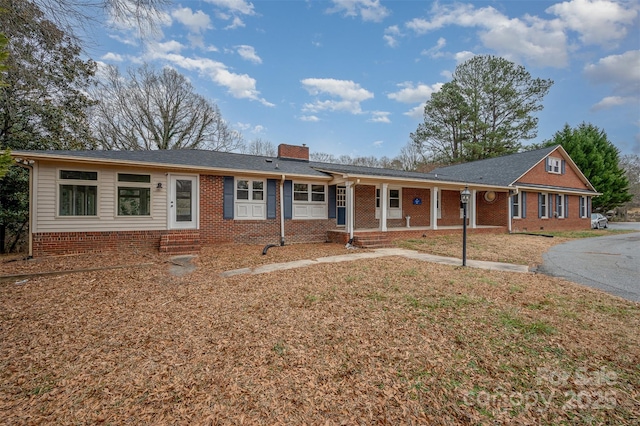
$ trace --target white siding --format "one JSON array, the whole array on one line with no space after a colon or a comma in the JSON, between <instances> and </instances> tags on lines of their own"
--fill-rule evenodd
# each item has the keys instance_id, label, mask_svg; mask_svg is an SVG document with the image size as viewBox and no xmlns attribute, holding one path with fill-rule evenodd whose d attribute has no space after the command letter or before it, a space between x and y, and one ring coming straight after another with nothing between
<instances>
[{"instance_id":1,"label":"white siding","mask_svg":"<svg viewBox=\"0 0 640 426\"><path fill-rule=\"evenodd\" d=\"M35 196L38 201L35 206L35 232L109 231L167 230L167 190L168 186L167 177L164 171L136 168L91 167L84 165L63 165L51 163L40 162L35 166L39 169L36 174L37 180L34 184ZM80 217L76 216L70 217L58 216L58 199L59 173L60 169L69 170L98 171L98 177L97 185L98 189L97 216ZM151 215L136 217L118 217L116 204L117 176L119 172L124 173L151 174ZM162 189L157 189L157 183L162 183ZM127 186L125 182L120 186Z\"/></svg>"}]
</instances>

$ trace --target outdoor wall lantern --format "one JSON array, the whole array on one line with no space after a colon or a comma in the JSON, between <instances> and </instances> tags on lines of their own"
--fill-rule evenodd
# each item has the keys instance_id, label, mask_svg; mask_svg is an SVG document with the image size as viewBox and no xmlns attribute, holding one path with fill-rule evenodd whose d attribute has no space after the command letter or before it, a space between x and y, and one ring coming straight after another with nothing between
<instances>
[{"instance_id":1,"label":"outdoor wall lantern","mask_svg":"<svg viewBox=\"0 0 640 426\"><path fill-rule=\"evenodd\" d=\"M160 190L164 187L163 186L162 182L158 182L157 185L157 187L155 187L159 190Z\"/></svg>"},{"instance_id":2,"label":"outdoor wall lantern","mask_svg":"<svg viewBox=\"0 0 640 426\"><path fill-rule=\"evenodd\" d=\"M466 251L467 229L467 204L469 203L471 194L469 190L467 185L464 189L460 194L460 198L463 209L463 243L462 262L462 266L466 266Z\"/></svg>"}]
</instances>

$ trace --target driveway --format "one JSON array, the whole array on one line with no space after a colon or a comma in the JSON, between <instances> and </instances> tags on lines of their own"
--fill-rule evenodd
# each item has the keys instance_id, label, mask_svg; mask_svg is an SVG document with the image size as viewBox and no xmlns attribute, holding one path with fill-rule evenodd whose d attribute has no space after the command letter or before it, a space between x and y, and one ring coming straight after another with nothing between
<instances>
[{"instance_id":1,"label":"driveway","mask_svg":"<svg viewBox=\"0 0 640 426\"><path fill-rule=\"evenodd\" d=\"M543 255L543 263L537 271L549 275L563 278L581 284L597 288L614 295L640 303L640 223L610 223L608 227L615 229L638 230L637 234L633 233L575 240L552 247L548 252Z\"/></svg>"}]
</instances>

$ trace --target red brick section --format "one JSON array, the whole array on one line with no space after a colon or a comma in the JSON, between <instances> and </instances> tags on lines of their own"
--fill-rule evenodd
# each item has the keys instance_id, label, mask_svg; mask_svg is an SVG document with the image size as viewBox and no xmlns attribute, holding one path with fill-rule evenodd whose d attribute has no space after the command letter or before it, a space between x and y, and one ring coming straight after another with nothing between
<instances>
[{"instance_id":1,"label":"red brick section","mask_svg":"<svg viewBox=\"0 0 640 426\"><path fill-rule=\"evenodd\" d=\"M517 183L527 183L568 188L585 189L589 189L574 170L569 165L569 161L567 161L565 174L560 174L547 172L545 168L546 163L546 159L544 159L523 176ZM556 150L548 156L559 158L566 159L560 155L560 152Z\"/></svg>"},{"instance_id":2,"label":"red brick section","mask_svg":"<svg viewBox=\"0 0 640 426\"><path fill-rule=\"evenodd\" d=\"M89 253L108 253L134 249L156 251L167 253L190 253L199 251L199 240L198 231L190 230L156 230L152 231L124 231L102 232L70 232L48 233L37 233L33 235L33 256L38 257L54 255Z\"/></svg>"},{"instance_id":3,"label":"red brick section","mask_svg":"<svg viewBox=\"0 0 640 426\"><path fill-rule=\"evenodd\" d=\"M476 207L477 211L476 222L477 225L502 226L508 226L508 205L507 201L508 197L508 193L504 192L495 192L496 196L494 202L487 201L485 197L486 191L478 191L476 195Z\"/></svg>"},{"instance_id":4,"label":"red brick section","mask_svg":"<svg viewBox=\"0 0 640 426\"><path fill-rule=\"evenodd\" d=\"M431 192L429 189L411 188L403 188L402 193L402 201L403 217L410 216L410 226L430 226L430 212ZM419 199L420 204L414 204L414 199Z\"/></svg>"},{"instance_id":5,"label":"red brick section","mask_svg":"<svg viewBox=\"0 0 640 426\"><path fill-rule=\"evenodd\" d=\"M33 257L52 255L74 254L96 252L116 252L120 250L140 249L145 250L158 250L160 237L165 231L159 230L155 231L131 231L109 232L70 232L48 233L34 233L33 238Z\"/></svg>"},{"instance_id":6,"label":"red brick section","mask_svg":"<svg viewBox=\"0 0 640 426\"><path fill-rule=\"evenodd\" d=\"M278 147L278 157L281 158L297 159L309 161L309 148L306 146L298 146L294 145L280 144Z\"/></svg>"},{"instance_id":7,"label":"red brick section","mask_svg":"<svg viewBox=\"0 0 640 426\"><path fill-rule=\"evenodd\" d=\"M552 231L557 230L572 230L589 229L591 225L590 216L583 218L579 218L579 201L580 197L575 195L570 195L568 203L568 217L562 218L548 218L546 219L538 218L538 192L527 192L526 201L526 217L522 219L518 219L514 218L512 224L512 232Z\"/></svg>"},{"instance_id":8,"label":"red brick section","mask_svg":"<svg viewBox=\"0 0 640 426\"><path fill-rule=\"evenodd\" d=\"M279 244L281 236L280 223L280 192L278 187L276 193L276 218L263 220L236 220L223 218L223 176L200 175L200 241L204 244L227 243L262 244ZM325 242L327 237L327 231L336 227L336 219L318 220L289 220L285 221L285 243L302 242Z\"/></svg>"}]
</instances>

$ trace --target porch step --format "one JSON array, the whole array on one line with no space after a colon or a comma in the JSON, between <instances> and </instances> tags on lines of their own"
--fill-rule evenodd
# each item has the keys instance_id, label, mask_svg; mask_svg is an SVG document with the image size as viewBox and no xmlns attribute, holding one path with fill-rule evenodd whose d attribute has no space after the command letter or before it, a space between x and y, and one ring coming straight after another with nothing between
<instances>
[{"instance_id":1,"label":"porch step","mask_svg":"<svg viewBox=\"0 0 640 426\"><path fill-rule=\"evenodd\" d=\"M174 254L198 253L200 250L199 232L182 232L178 233L169 233L161 235L159 249L159 253Z\"/></svg>"},{"instance_id":2,"label":"porch step","mask_svg":"<svg viewBox=\"0 0 640 426\"><path fill-rule=\"evenodd\" d=\"M353 245L357 247L364 248L383 248L394 247L389 237L386 233L371 233L367 234L354 235Z\"/></svg>"}]
</instances>

